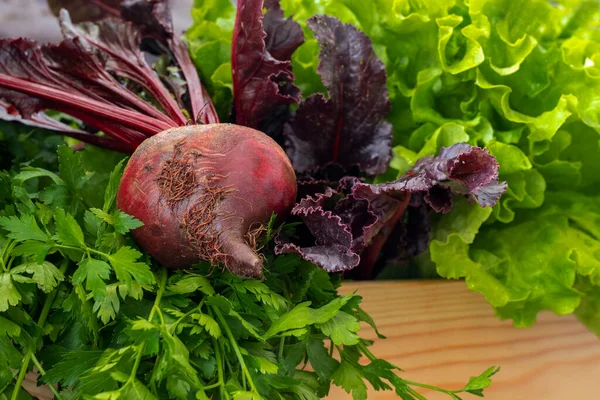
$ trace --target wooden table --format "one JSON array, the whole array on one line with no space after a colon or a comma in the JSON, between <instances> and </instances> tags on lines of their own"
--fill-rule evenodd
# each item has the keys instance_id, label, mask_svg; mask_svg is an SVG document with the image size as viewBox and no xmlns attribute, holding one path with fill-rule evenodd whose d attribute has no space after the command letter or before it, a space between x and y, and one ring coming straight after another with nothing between
<instances>
[{"instance_id":1,"label":"wooden table","mask_svg":"<svg viewBox=\"0 0 600 400\"><path fill-rule=\"evenodd\" d=\"M364 309L373 317L381 332L387 336L386 340L377 340L371 351L405 370L401 376L407 379L435 385L449 389L457 389L463 386L471 375L477 375L493 364L501 366L501 370L494 378L492 386L485 391L485 400L583 400L600 398L600 340L581 325L573 316L558 317L550 313L542 313L534 327L529 329L515 329L509 321L499 321L483 297L468 290L463 282L417 282L398 281L390 282L347 283L341 291L345 294L357 290L362 297ZM344 400L352 397L339 388L333 387L329 400ZM377 392L370 390L369 399L397 399L392 392ZM430 400L450 398L425 390L419 391ZM361 336L370 339L377 339L370 327L361 329ZM49 398L47 388L37 389L46 395L39 398ZM35 381L28 381L26 386L35 386ZM465 395L464 400L477 397Z\"/></svg>"},{"instance_id":2,"label":"wooden table","mask_svg":"<svg viewBox=\"0 0 600 400\"><path fill-rule=\"evenodd\" d=\"M509 321L499 321L482 296L468 291L464 283L443 281L419 282L391 282L347 283L343 288L344 294L357 289L363 300L364 309L372 316L387 340L377 340L371 350L378 356L404 369L401 376L409 380L432 384L449 389L459 389L473 375L477 375L493 364L501 367L501 371L494 377L492 386L484 391L486 400L545 400L600 399L600 341L572 316L560 317L550 313L541 313L534 328L515 329ZM377 392L370 390L369 399L397 399L392 392ZM330 394L330 399L351 399L350 395L336 387ZM425 390L419 390L427 399L450 399L446 396ZM373 330L366 326L360 332L362 337L376 339ZM478 397L465 395L464 400Z\"/></svg>"}]
</instances>

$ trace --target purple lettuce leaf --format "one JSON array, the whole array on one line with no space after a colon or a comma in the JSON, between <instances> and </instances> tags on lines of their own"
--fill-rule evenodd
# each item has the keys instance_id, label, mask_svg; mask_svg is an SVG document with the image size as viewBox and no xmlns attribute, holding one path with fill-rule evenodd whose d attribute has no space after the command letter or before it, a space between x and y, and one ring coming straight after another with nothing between
<instances>
[{"instance_id":1,"label":"purple lettuce leaf","mask_svg":"<svg viewBox=\"0 0 600 400\"><path fill-rule=\"evenodd\" d=\"M382 249L381 258L378 262L378 266L383 266L387 264L401 264L425 251L429 244L430 238L431 224L429 216L431 209L423 199L423 195L418 193L412 195L404 216L401 222L397 224Z\"/></svg>"},{"instance_id":2,"label":"purple lettuce leaf","mask_svg":"<svg viewBox=\"0 0 600 400\"><path fill-rule=\"evenodd\" d=\"M493 207L498 201L507 188L507 182L500 182L496 179L481 188L474 191L473 194L479 204L483 207Z\"/></svg>"},{"instance_id":3,"label":"purple lettuce leaf","mask_svg":"<svg viewBox=\"0 0 600 400\"><path fill-rule=\"evenodd\" d=\"M398 180L379 184L358 184L354 189L357 196L370 196L382 194L399 195L405 192L423 192L426 203L438 212L448 212L451 207L451 197L454 193L471 197L482 206L491 206L496 203L507 187L507 183L498 183L498 164L494 157L485 149L471 146L465 143L459 143L447 148L442 148L438 157L428 156L420 159L410 171Z\"/></svg>"},{"instance_id":4,"label":"purple lettuce leaf","mask_svg":"<svg viewBox=\"0 0 600 400\"><path fill-rule=\"evenodd\" d=\"M343 178L354 177L360 177L360 170L356 167L346 168L339 164L335 163L327 163L311 173L297 173L298 196L296 197L299 199L309 196L314 196L319 193L323 193L328 187L336 190L340 183Z\"/></svg>"},{"instance_id":5,"label":"purple lettuce leaf","mask_svg":"<svg viewBox=\"0 0 600 400\"><path fill-rule=\"evenodd\" d=\"M307 243L294 243L293 238L280 235L276 238L276 254L298 254L304 259L312 262L320 266L329 272L339 272L358 266L360 258L352 249L353 245L353 238L349 227L344 223L339 215L334 215L332 211L328 210L327 203L338 194L330 189L315 198L307 197L301 200L293 209L291 214L300 218L310 233L314 237L314 241Z\"/></svg>"},{"instance_id":6,"label":"purple lettuce leaf","mask_svg":"<svg viewBox=\"0 0 600 400\"><path fill-rule=\"evenodd\" d=\"M347 177L340 181L337 188L326 187L325 191L312 197L308 196L300 200L292 211L292 215L298 217L309 231L304 234L300 233L294 236L279 235L276 239L275 254L294 253L299 255L306 260L311 261L330 272L338 272L352 269L359 265L360 255L367 245L371 243L376 236L380 234L390 220L399 218L398 212L405 207L405 202L384 194L365 198L356 198L352 193L355 186L360 183L360 179L353 177Z\"/></svg>"},{"instance_id":7,"label":"purple lettuce leaf","mask_svg":"<svg viewBox=\"0 0 600 400\"><path fill-rule=\"evenodd\" d=\"M278 9L278 4L270 3L272 7L268 12L275 13L268 17L263 17L263 0L238 0L236 19L232 42L232 64L235 118L237 124L259 129L269 125L265 120L272 119L274 114L278 116L278 121L287 114L279 109L286 109L291 104L298 103L300 96L300 90L293 84L294 76L291 70L291 64L289 56L301 42L295 38L299 28L296 23L290 20L282 23ZM286 56L283 60L277 58L268 51L265 41L267 34L263 25L263 18L267 18L267 27L272 35L286 34L280 42L278 37L271 36L270 43L276 54Z\"/></svg>"},{"instance_id":8,"label":"purple lettuce leaf","mask_svg":"<svg viewBox=\"0 0 600 400\"><path fill-rule=\"evenodd\" d=\"M396 253L389 257L408 257L424 250L429 241L429 223L427 219L428 212L447 212L451 209L453 195L467 196L481 206L493 206L507 188L506 183L498 183L498 163L486 150L461 143L442 149L437 157L430 156L420 159L410 171L398 180L381 184L369 184L356 177L346 177L339 180L336 189L324 180L307 181L314 189L324 184L326 191L302 198L292 214L296 216L307 226L311 236L281 236L276 239L275 253L295 253L329 271L348 271L360 265L353 277L366 278L372 275L374 266L383 248L394 248ZM337 232L344 232L344 240L330 240L332 225L336 226ZM335 244L335 258L329 249L326 254L318 254L326 243ZM354 255L349 263L339 264L350 254ZM386 246L389 239L395 242ZM357 265L355 255L360 260ZM321 227L327 230L321 233Z\"/></svg>"},{"instance_id":9,"label":"purple lettuce leaf","mask_svg":"<svg viewBox=\"0 0 600 400\"><path fill-rule=\"evenodd\" d=\"M391 159L392 127L385 119L390 109L384 64L375 55L370 38L351 25L343 24L335 18L324 16L315 16L308 21L308 25L314 33L321 47L318 71L328 91L328 99L321 94L312 95L301 104L295 116L285 127L286 150L297 172L309 172L329 162L336 162L348 167L356 164L364 172L371 175L385 172Z\"/></svg>"},{"instance_id":10,"label":"purple lettuce leaf","mask_svg":"<svg viewBox=\"0 0 600 400\"><path fill-rule=\"evenodd\" d=\"M266 35L265 40L266 51L274 58L281 61L290 61L293 53L304 41L304 36L301 26L291 18L285 18L284 13L280 5L280 0L264 0L264 6L267 10L263 19L263 28Z\"/></svg>"}]
</instances>

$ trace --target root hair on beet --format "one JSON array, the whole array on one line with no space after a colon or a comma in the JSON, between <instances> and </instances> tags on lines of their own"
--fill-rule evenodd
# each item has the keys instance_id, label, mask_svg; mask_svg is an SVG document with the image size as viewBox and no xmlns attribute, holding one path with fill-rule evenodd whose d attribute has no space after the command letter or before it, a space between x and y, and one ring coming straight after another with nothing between
<instances>
[{"instance_id":1,"label":"root hair on beet","mask_svg":"<svg viewBox=\"0 0 600 400\"><path fill-rule=\"evenodd\" d=\"M182 142L174 147L174 151L170 160L165 161L162 167L161 172L157 180L158 185L167 204L172 209L178 203L189 198L194 192L198 186L193 164L187 161L181 151Z\"/></svg>"},{"instance_id":2,"label":"root hair on beet","mask_svg":"<svg viewBox=\"0 0 600 400\"><path fill-rule=\"evenodd\" d=\"M263 247L259 246L264 238L267 231L267 227L261 223L256 222L251 224L244 238L249 246L257 252Z\"/></svg>"},{"instance_id":3,"label":"root hair on beet","mask_svg":"<svg viewBox=\"0 0 600 400\"><path fill-rule=\"evenodd\" d=\"M206 255L202 258L212 264L224 263L226 256L222 251L222 245L217 232L214 232L213 225L215 219L220 217L216 212L219 203L223 199L232 191L232 187L223 187L219 185L220 178L215 175L211 176L206 176L202 183L198 183L202 188L203 196L183 214L180 221L181 227L186 234L193 247L201 254Z\"/></svg>"}]
</instances>

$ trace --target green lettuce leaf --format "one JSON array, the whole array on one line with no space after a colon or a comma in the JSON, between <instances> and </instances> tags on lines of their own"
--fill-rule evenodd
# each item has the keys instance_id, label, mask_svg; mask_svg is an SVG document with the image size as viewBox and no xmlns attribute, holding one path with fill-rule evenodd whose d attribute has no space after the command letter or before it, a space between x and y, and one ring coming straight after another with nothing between
<instances>
[{"instance_id":1,"label":"green lettuce leaf","mask_svg":"<svg viewBox=\"0 0 600 400\"><path fill-rule=\"evenodd\" d=\"M518 326L532 325L539 310L551 310L559 314L595 315L594 300L600 291L595 264L599 236L593 228L600 217L594 202L600 194L600 33L600 3L594 0L529 1L521 2L506 0L437 1L431 0L406 1L379 0L368 2L353 0L282 0L286 16L292 16L304 27L307 41L294 55L294 71L305 96L319 90L316 71L318 49L304 21L313 15L325 13L354 24L371 38L377 55L386 65L392 110L388 117L394 128L394 149L389 171L376 178L376 182L389 181L406 172L421 157L436 153L442 147L461 142L487 147L500 163L500 181L508 181L508 191L493 209L485 209L460 201L450 214L433 221L431 249L428 254L442 277L453 278L465 277L470 288L483 294L501 317L513 319ZM582 280L586 282L585 290L579 288Z\"/></svg>"},{"instance_id":2,"label":"green lettuce leaf","mask_svg":"<svg viewBox=\"0 0 600 400\"><path fill-rule=\"evenodd\" d=\"M198 71L202 82L213 99L220 119L224 122L229 121L233 96L233 89L231 69L231 42L235 18L235 8L231 0L195 0L192 11L193 25L186 31L185 38L189 46L191 57Z\"/></svg>"},{"instance_id":3,"label":"green lettuce leaf","mask_svg":"<svg viewBox=\"0 0 600 400\"><path fill-rule=\"evenodd\" d=\"M497 314L502 318L512 318L516 326L531 326L540 310L550 310L559 315L571 314L582 304L588 304L590 295L578 290L577 281L584 278L589 282L588 289L592 296L597 296L597 285L594 290L589 287L600 284L600 208L597 197L593 198L570 192L548 192L543 207L522 214L511 225L494 224L481 230L477 235L473 234L484 219L481 212L477 213L473 206L462 212L462 217L456 214L442 218L438 226L430 249L432 260L437 264L439 273L448 278L465 278L470 289L482 293L495 308Z\"/></svg>"},{"instance_id":4,"label":"green lettuce leaf","mask_svg":"<svg viewBox=\"0 0 600 400\"><path fill-rule=\"evenodd\" d=\"M600 336L600 292L597 286L592 283L589 278L580 278L577 283L577 289L584 293L586 295L582 299L579 307L575 311L575 315L591 330L599 336Z\"/></svg>"}]
</instances>

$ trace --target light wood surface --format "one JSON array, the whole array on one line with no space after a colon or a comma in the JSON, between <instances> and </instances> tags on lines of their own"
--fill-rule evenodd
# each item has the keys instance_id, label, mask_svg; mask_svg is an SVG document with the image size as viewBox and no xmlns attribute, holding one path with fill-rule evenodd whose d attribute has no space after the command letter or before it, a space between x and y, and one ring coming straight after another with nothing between
<instances>
[{"instance_id":1,"label":"light wood surface","mask_svg":"<svg viewBox=\"0 0 600 400\"><path fill-rule=\"evenodd\" d=\"M483 392L487 400L591 400L600 398L600 340L584 328L574 316L560 317L550 313L541 313L535 326L528 329L513 328L511 321L499 321L483 297L468 290L464 282L433 281L429 282L381 282L347 283L343 287L344 294L356 290L363 298L363 307L373 318L387 339L377 340L372 348L374 354L406 370L400 375L409 380L436 385L449 389L460 389L471 375L477 375L493 364L502 369L494 378L491 387ZM369 399L381 400L398 398L392 393L370 390ZM334 388L328 398L344 400L352 397L339 388ZM418 390L428 399L449 399L448 396L425 390ZM362 337L375 340L376 336L370 328L365 326L360 332ZM464 395L464 399L478 399L474 396Z\"/></svg>"},{"instance_id":2,"label":"light wood surface","mask_svg":"<svg viewBox=\"0 0 600 400\"><path fill-rule=\"evenodd\" d=\"M417 282L398 281L388 282L346 283L341 290L345 294L356 290L363 298L363 307L373 318L387 339L379 341L370 327L365 326L360 333L364 338L377 340L371 350L378 356L406 370L400 375L407 379L453 389L461 388L471 375L477 375L491 365L501 366L501 370L494 378L492 386L485 391L485 400L592 400L600 398L600 340L586 329L572 316L558 317L550 313L542 313L534 327L529 329L515 329L509 321L499 321L483 297L468 290L463 282ZM377 392L370 390L369 400L397 399L392 392ZM344 400L352 397L339 388L333 386L329 400ZM428 400L449 399L447 396L425 390L419 390ZM478 397L465 395L464 400Z\"/></svg>"}]
</instances>

